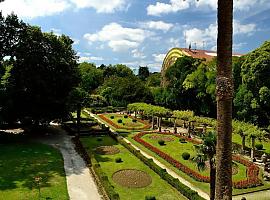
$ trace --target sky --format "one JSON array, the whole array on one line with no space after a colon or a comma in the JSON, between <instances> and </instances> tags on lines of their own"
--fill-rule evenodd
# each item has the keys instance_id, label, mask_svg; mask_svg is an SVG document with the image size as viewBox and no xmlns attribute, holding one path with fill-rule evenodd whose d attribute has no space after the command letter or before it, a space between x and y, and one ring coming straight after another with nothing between
<instances>
[{"instance_id":1,"label":"sky","mask_svg":"<svg viewBox=\"0 0 270 200\"><path fill-rule=\"evenodd\" d=\"M193 48L211 50L216 50L217 25L216 20L217 0L130 0L6 0L0 4L0 10L6 15L14 12L20 19L32 25L40 26L44 32L53 32L60 35L63 34L70 36L74 42L73 46L79 57L80 62L84 61L94 63L98 66L102 64L124 64L135 70L140 66L148 66L151 71L160 71L164 57L169 50L174 47L188 47L190 43ZM263 42L270 39L270 0L234 0L234 41L233 48L234 52L245 54L260 46Z\"/></svg>"}]
</instances>

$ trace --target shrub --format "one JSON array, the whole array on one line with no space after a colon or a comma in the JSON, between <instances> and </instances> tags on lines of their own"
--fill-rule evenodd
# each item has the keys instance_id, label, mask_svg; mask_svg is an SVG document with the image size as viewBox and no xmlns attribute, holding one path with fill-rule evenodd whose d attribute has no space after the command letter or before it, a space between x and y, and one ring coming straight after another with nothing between
<instances>
[{"instance_id":1,"label":"shrub","mask_svg":"<svg viewBox=\"0 0 270 200\"><path fill-rule=\"evenodd\" d=\"M184 152L182 155L182 157L184 160L188 160L190 158L190 154L188 152Z\"/></svg>"},{"instance_id":2,"label":"shrub","mask_svg":"<svg viewBox=\"0 0 270 200\"><path fill-rule=\"evenodd\" d=\"M122 123L122 119L118 119L117 121L118 123Z\"/></svg>"},{"instance_id":3,"label":"shrub","mask_svg":"<svg viewBox=\"0 0 270 200\"><path fill-rule=\"evenodd\" d=\"M114 119L114 116L110 116L111 119Z\"/></svg>"},{"instance_id":4,"label":"shrub","mask_svg":"<svg viewBox=\"0 0 270 200\"><path fill-rule=\"evenodd\" d=\"M128 118L128 115L124 115L124 118Z\"/></svg>"},{"instance_id":5,"label":"shrub","mask_svg":"<svg viewBox=\"0 0 270 200\"><path fill-rule=\"evenodd\" d=\"M137 119L132 119L132 122L136 123L137 121Z\"/></svg>"},{"instance_id":6,"label":"shrub","mask_svg":"<svg viewBox=\"0 0 270 200\"><path fill-rule=\"evenodd\" d=\"M164 140L160 140L158 141L159 145L163 146L164 144L165 146L165 141Z\"/></svg>"},{"instance_id":7,"label":"shrub","mask_svg":"<svg viewBox=\"0 0 270 200\"><path fill-rule=\"evenodd\" d=\"M185 139L183 138L181 138L178 140L182 143L187 143Z\"/></svg>"},{"instance_id":8,"label":"shrub","mask_svg":"<svg viewBox=\"0 0 270 200\"><path fill-rule=\"evenodd\" d=\"M156 200L156 197L154 196L147 196L146 195L145 200Z\"/></svg>"},{"instance_id":9,"label":"shrub","mask_svg":"<svg viewBox=\"0 0 270 200\"><path fill-rule=\"evenodd\" d=\"M119 163L123 162L121 158L119 157L115 159L116 164L117 163Z\"/></svg>"},{"instance_id":10,"label":"shrub","mask_svg":"<svg viewBox=\"0 0 270 200\"><path fill-rule=\"evenodd\" d=\"M98 139L97 137L97 141L99 141L99 142L103 140L103 139L99 137Z\"/></svg>"},{"instance_id":11,"label":"shrub","mask_svg":"<svg viewBox=\"0 0 270 200\"><path fill-rule=\"evenodd\" d=\"M255 147L257 150L263 150L263 144L256 144Z\"/></svg>"}]
</instances>

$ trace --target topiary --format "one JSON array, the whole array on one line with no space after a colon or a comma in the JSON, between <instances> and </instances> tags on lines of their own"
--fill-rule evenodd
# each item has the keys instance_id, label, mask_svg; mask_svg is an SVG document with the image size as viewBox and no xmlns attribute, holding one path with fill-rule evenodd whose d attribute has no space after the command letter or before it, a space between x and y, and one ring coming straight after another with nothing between
<instances>
[{"instance_id":1,"label":"topiary","mask_svg":"<svg viewBox=\"0 0 270 200\"><path fill-rule=\"evenodd\" d=\"M188 152L184 152L183 154L182 152L182 157L184 160L188 160L190 158L190 154Z\"/></svg>"},{"instance_id":2,"label":"topiary","mask_svg":"<svg viewBox=\"0 0 270 200\"><path fill-rule=\"evenodd\" d=\"M114 116L110 116L111 119L114 119Z\"/></svg>"},{"instance_id":3,"label":"topiary","mask_svg":"<svg viewBox=\"0 0 270 200\"><path fill-rule=\"evenodd\" d=\"M182 143L187 143L185 139L183 138L181 138L178 140Z\"/></svg>"},{"instance_id":4,"label":"topiary","mask_svg":"<svg viewBox=\"0 0 270 200\"><path fill-rule=\"evenodd\" d=\"M156 200L156 197L154 196L145 196L145 200Z\"/></svg>"},{"instance_id":5,"label":"topiary","mask_svg":"<svg viewBox=\"0 0 270 200\"><path fill-rule=\"evenodd\" d=\"M124 118L128 118L128 115L124 115Z\"/></svg>"},{"instance_id":6,"label":"topiary","mask_svg":"<svg viewBox=\"0 0 270 200\"><path fill-rule=\"evenodd\" d=\"M115 159L116 164L117 163L119 163L123 162L121 158L119 157Z\"/></svg>"},{"instance_id":7,"label":"topiary","mask_svg":"<svg viewBox=\"0 0 270 200\"><path fill-rule=\"evenodd\" d=\"M164 140L160 140L158 141L159 145L163 146L164 144L165 146L165 141Z\"/></svg>"},{"instance_id":8,"label":"topiary","mask_svg":"<svg viewBox=\"0 0 270 200\"><path fill-rule=\"evenodd\" d=\"M122 119L118 119L117 121L118 123L122 123Z\"/></svg>"},{"instance_id":9,"label":"topiary","mask_svg":"<svg viewBox=\"0 0 270 200\"><path fill-rule=\"evenodd\" d=\"M137 119L132 119L132 122L136 123L137 121Z\"/></svg>"},{"instance_id":10,"label":"topiary","mask_svg":"<svg viewBox=\"0 0 270 200\"><path fill-rule=\"evenodd\" d=\"M263 150L263 144L256 144L255 147L257 150Z\"/></svg>"}]
</instances>

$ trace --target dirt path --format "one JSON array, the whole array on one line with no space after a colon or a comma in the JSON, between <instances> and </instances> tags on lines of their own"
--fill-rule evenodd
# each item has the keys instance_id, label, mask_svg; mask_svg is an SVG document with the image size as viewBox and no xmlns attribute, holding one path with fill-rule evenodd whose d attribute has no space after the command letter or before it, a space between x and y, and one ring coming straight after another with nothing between
<instances>
[{"instance_id":1,"label":"dirt path","mask_svg":"<svg viewBox=\"0 0 270 200\"><path fill-rule=\"evenodd\" d=\"M64 167L66 175L67 185L70 200L102 200L101 196L98 192L98 190L93 178L89 170L84 161L79 154L75 151L74 146L71 140L71 136L68 136L64 130L57 126L53 126L52 131L54 133L50 133L45 136L40 137L35 140L39 141L39 142L51 145L59 149L63 155L64 163Z\"/></svg>"}]
</instances>

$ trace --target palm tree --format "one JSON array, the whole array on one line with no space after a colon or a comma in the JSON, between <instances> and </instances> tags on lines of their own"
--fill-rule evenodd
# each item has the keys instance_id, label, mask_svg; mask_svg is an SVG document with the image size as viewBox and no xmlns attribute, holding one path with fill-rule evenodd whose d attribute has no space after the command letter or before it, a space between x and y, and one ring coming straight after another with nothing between
<instances>
[{"instance_id":1,"label":"palm tree","mask_svg":"<svg viewBox=\"0 0 270 200\"><path fill-rule=\"evenodd\" d=\"M214 200L215 198L215 189L216 169L215 162L216 148L216 144L217 140L216 137L216 133L212 132L210 132L204 136L203 139L203 143L199 145L195 145L195 148L197 152L197 156L194 159L194 160L197 164L198 170L201 171L206 169L206 162L209 161L210 169L210 200Z\"/></svg>"},{"instance_id":2,"label":"palm tree","mask_svg":"<svg viewBox=\"0 0 270 200\"><path fill-rule=\"evenodd\" d=\"M232 103L233 93L232 70L232 40L233 28L232 24L233 16L233 0L218 0L218 26L217 49L217 70L216 87L217 109L217 136L216 173L216 184L215 199L220 200L227 200L232 199Z\"/></svg>"}]
</instances>

